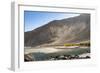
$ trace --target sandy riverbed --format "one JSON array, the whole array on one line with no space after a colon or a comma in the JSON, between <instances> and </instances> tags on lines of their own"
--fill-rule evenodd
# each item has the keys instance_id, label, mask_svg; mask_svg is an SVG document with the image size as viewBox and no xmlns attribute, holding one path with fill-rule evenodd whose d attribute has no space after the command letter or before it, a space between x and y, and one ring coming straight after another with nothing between
<instances>
[{"instance_id":1,"label":"sandy riverbed","mask_svg":"<svg viewBox=\"0 0 100 73\"><path fill-rule=\"evenodd\" d=\"M71 48L67 47L59 47L59 49L56 47L37 47L29 48L25 48L24 54L25 52L25 54L34 53L40 52L45 53L50 53L61 52L65 51L68 52L74 50L72 49L76 50L75 49L81 49L79 48L80 47L76 48L76 46L74 47L69 47ZM84 48L80 48L83 49L84 49ZM85 48L85 49L86 49L87 48Z\"/></svg>"}]
</instances>

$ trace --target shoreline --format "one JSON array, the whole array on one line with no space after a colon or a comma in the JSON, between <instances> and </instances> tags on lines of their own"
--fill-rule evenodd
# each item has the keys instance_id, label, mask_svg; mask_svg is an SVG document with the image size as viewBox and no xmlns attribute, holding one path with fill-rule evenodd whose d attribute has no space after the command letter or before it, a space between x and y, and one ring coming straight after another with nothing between
<instances>
[{"instance_id":1,"label":"shoreline","mask_svg":"<svg viewBox=\"0 0 100 73\"><path fill-rule=\"evenodd\" d=\"M79 49L84 49L89 48L91 47L72 47L74 48L70 47L71 48L67 47L61 47L63 48L59 47L61 48L49 47L43 47L39 48L25 48L24 53L26 54L39 52L46 53L54 53L58 52L69 51L67 52Z\"/></svg>"}]
</instances>

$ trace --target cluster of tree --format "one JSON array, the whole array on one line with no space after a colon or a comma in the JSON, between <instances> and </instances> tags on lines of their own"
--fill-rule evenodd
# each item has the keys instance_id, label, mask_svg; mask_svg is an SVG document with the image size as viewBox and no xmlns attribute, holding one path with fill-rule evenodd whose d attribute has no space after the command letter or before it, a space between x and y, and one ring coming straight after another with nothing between
<instances>
[{"instance_id":1,"label":"cluster of tree","mask_svg":"<svg viewBox=\"0 0 100 73\"><path fill-rule=\"evenodd\" d=\"M90 46L90 43L80 43L80 46Z\"/></svg>"},{"instance_id":2,"label":"cluster of tree","mask_svg":"<svg viewBox=\"0 0 100 73\"><path fill-rule=\"evenodd\" d=\"M90 46L90 42L86 42L88 43L69 43L63 45L65 46Z\"/></svg>"},{"instance_id":3,"label":"cluster of tree","mask_svg":"<svg viewBox=\"0 0 100 73\"><path fill-rule=\"evenodd\" d=\"M64 44L64 46L80 46L80 44L72 43L66 43L68 44Z\"/></svg>"}]
</instances>

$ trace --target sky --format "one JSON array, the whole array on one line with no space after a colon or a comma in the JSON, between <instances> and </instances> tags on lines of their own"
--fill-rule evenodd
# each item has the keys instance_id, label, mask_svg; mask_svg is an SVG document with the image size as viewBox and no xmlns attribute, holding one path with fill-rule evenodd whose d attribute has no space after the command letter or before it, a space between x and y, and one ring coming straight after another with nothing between
<instances>
[{"instance_id":1,"label":"sky","mask_svg":"<svg viewBox=\"0 0 100 73\"><path fill-rule=\"evenodd\" d=\"M25 32L33 30L37 28L50 22L51 21L55 20L59 20L72 17L78 16L81 14L73 13L67 13L53 12L44 12L40 11L42 12L38 11L24 11L24 23L25 31L24 29Z\"/></svg>"}]
</instances>

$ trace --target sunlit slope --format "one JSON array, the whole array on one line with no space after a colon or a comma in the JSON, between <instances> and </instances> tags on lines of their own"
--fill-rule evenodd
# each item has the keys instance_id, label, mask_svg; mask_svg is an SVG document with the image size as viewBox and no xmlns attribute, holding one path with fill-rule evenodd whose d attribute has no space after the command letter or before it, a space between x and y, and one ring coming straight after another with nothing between
<instances>
[{"instance_id":1,"label":"sunlit slope","mask_svg":"<svg viewBox=\"0 0 100 73\"><path fill-rule=\"evenodd\" d=\"M25 40L24 43L26 47L29 46L33 47L41 45L59 45L67 43L77 43L85 41L89 41L90 39L90 15L88 14L82 14L79 16L73 17L66 19L59 20L55 20L43 25L43 26L37 28L31 31L23 33L25 34L24 39Z\"/></svg>"}]
</instances>

